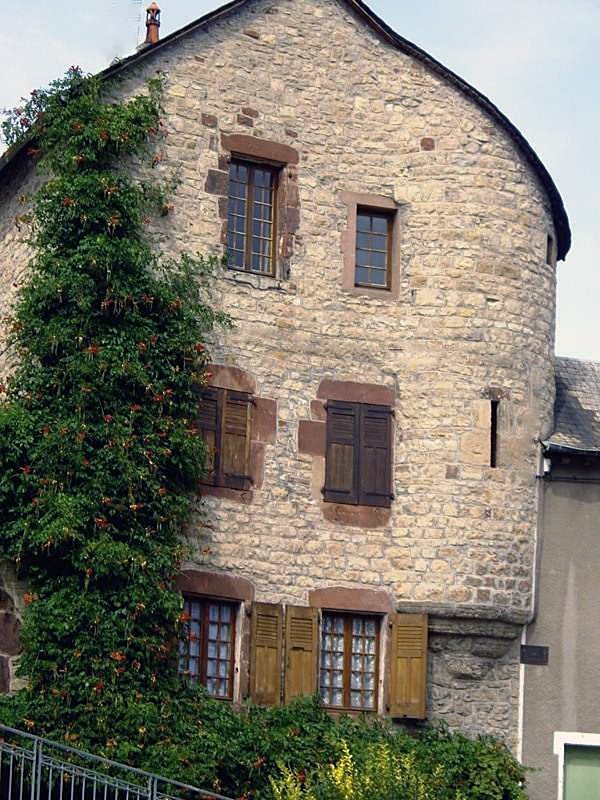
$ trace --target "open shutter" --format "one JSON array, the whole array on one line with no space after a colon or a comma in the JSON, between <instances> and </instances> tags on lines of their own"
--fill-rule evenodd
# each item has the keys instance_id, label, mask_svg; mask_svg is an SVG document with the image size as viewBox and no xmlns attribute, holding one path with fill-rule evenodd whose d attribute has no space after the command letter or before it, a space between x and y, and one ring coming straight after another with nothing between
<instances>
[{"instance_id":1,"label":"open shutter","mask_svg":"<svg viewBox=\"0 0 600 800\"><path fill-rule=\"evenodd\" d=\"M220 465L220 478L224 486L236 489L250 489L250 479L248 472L250 441L250 409L251 403L250 396L245 393L228 390L224 393L223 418L221 440Z\"/></svg>"},{"instance_id":2,"label":"open shutter","mask_svg":"<svg viewBox=\"0 0 600 800\"><path fill-rule=\"evenodd\" d=\"M392 618L391 649L390 716L395 717L408 717L422 719L426 716L427 638L427 616L412 614L394 614Z\"/></svg>"},{"instance_id":3,"label":"open shutter","mask_svg":"<svg viewBox=\"0 0 600 800\"><path fill-rule=\"evenodd\" d=\"M391 419L391 409L385 406L373 405L360 405L360 459L359 503L365 505L390 507L392 498L391 487L391 434L392 430Z\"/></svg>"},{"instance_id":4,"label":"open shutter","mask_svg":"<svg viewBox=\"0 0 600 800\"><path fill-rule=\"evenodd\" d=\"M207 388L202 391L200 403L198 421L201 435L208 448L207 473L203 478L204 482L211 484L216 483L219 467L219 450L220 432L219 389Z\"/></svg>"},{"instance_id":5,"label":"open shutter","mask_svg":"<svg viewBox=\"0 0 600 800\"><path fill-rule=\"evenodd\" d=\"M286 658L284 700L286 704L297 696L314 694L317 688L318 650L318 609L306 607L288 606L286 610L285 642Z\"/></svg>"},{"instance_id":6,"label":"open shutter","mask_svg":"<svg viewBox=\"0 0 600 800\"><path fill-rule=\"evenodd\" d=\"M282 607L276 604L254 603L252 610L251 643L250 686L250 696L254 703L267 705L280 705L281 693L282 617Z\"/></svg>"},{"instance_id":7,"label":"open shutter","mask_svg":"<svg viewBox=\"0 0 600 800\"><path fill-rule=\"evenodd\" d=\"M326 468L324 494L324 499L331 502L348 503L354 504L358 503L358 453L359 429L359 408L358 404L335 401L328 401L327 405L326 448Z\"/></svg>"}]
</instances>

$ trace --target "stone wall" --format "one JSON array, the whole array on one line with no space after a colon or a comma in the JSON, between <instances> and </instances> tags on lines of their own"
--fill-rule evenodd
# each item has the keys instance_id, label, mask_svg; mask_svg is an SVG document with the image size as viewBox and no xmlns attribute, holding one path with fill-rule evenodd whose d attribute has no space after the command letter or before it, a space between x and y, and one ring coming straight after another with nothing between
<instances>
[{"instance_id":1,"label":"stone wall","mask_svg":"<svg viewBox=\"0 0 600 800\"><path fill-rule=\"evenodd\" d=\"M334 585L387 589L404 608L436 609L440 619L454 618L466 608L471 617L519 625L530 611L538 497L536 492L537 438L548 432L552 414L555 272L546 262L546 242L553 229L545 192L505 131L454 87L384 41L337 0L260 0L176 41L129 69L121 91L135 93L158 70L166 73L164 158L155 174L178 169L181 179L172 212L151 231L162 249L221 254L223 202L229 155L223 135L245 134L294 148L300 159L283 170L290 218L278 244L279 262L276 279L228 271L216 277L216 301L236 320L235 330L216 333L211 347L214 363L242 368L256 379L257 394L277 402L277 438L265 448L264 481L249 503L210 497L190 534L196 568L235 573L253 582L258 600L306 604L309 590ZM315 418L318 386L326 379L381 385L394 392L394 499L388 521L378 528L328 519L321 497L323 458L298 451L299 422ZM492 625L484 640L500 642L478 656L479 639L459 629L431 635L430 710L476 732L484 730L512 738L517 726L518 646ZM398 208L399 259L397 292L349 291L343 285L347 192L388 197ZM23 264L5 202L3 258L17 272ZM489 467L490 398L500 397L498 467Z\"/></svg>"}]
</instances>

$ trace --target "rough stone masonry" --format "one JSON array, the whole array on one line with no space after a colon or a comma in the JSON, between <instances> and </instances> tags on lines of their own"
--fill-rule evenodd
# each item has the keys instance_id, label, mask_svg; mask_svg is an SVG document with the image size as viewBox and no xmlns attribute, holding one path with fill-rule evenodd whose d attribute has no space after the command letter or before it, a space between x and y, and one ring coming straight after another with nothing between
<instances>
[{"instance_id":1,"label":"rough stone masonry","mask_svg":"<svg viewBox=\"0 0 600 800\"><path fill-rule=\"evenodd\" d=\"M286 220L280 221L276 278L223 270L216 279L215 301L236 320L234 330L215 334L211 347L213 362L251 374L259 396L276 400L277 435L264 446L264 475L249 497L209 497L190 535L197 569L232 573L253 582L258 600L306 604L309 591L332 585L388 591L398 609L430 612L428 712L472 733L490 732L515 744L518 688L518 634L531 609L538 501L536 482L539 437L547 433L552 422L555 270L546 260L547 236L555 236L548 198L537 176L503 128L447 80L387 43L338 0L258 0L176 40L127 69L118 91L136 94L157 70L166 75L164 158L156 174L178 170L181 180L171 213L152 232L162 250L221 254L230 152L224 145L229 135L240 134L293 148L299 159L283 167L281 179ZM325 380L376 385L391 390L394 400L393 504L386 518L373 522L328 514L319 491L323 481L323 455L299 451L299 423L322 419L317 390ZM348 193L385 197L396 205L398 258L394 292L344 287L344 243L348 220ZM27 264L26 233L18 223L19 199L31 181L14 165L0 187L0 309L4 315ZM497 468L489 467L490 399L499 399Z\"/></svg>"}]
</instances>

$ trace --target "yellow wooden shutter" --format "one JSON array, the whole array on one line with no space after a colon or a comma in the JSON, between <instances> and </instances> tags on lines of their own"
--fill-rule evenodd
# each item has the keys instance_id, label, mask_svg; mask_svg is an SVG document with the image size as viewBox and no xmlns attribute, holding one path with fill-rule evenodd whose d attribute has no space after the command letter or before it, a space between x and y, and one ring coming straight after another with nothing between
<instances>
[{"instance_id":1,"label":"yellow wooden shutter","mask_svg":"<svg viewBox=\"0 0 600 800\"><path fill-rule=\"evenodd\" d=\"M427 638L427 616L414 614L392 614L391 644L390 716L395 717L409 717L423 719L426 715Z\"/></svg>"},{"instance_id":2,"label":"yellow wooden shutter","mask_svg":"<svg viewBox=\"0 0 600 800\"><path fill-rule=\"evenodd\" d=\"M285 644L286 652L286 664L284 690L284 699L286 703L296 696L314 694L317 688L318 654L318 609L306 607L288 606L286 610Z\"/></svg>"},{"instance_id":3,"label":"yellow wooden shutter","mask_svg":"<svg viewBox=\"0 0 600 800\"><path fill-rule=\"evenodd\" d=\"M250 682L250 696L254 703L269 705L280 705L281 697L281 664L282 642L282 609L280 605L261 603L254 603L252 610Z\"/></svg>"}]
</instances>

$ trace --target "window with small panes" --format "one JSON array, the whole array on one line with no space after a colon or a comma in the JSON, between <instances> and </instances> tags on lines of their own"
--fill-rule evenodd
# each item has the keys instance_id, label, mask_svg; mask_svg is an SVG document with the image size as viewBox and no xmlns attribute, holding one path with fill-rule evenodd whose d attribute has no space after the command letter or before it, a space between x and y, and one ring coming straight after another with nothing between
<instances>
[{"instance_id":1,"label":"window with small panes","mask_svg":"<svg viewBox=\"0 0 600 800\"><path fill-rule=\"evenodd\" d=\"M234 664L235 660L235 621L238 605L228 601L210 598L204 598L184 595L183 631L179 644L179 660L178 673L191 684L200 684L206 687L208 694L217 698L226 699L233 699Z\"/></svg>"},{"instance_id":2,"label":"window with small panes","mask_svg":"<svg viewBox=\"0 0 600 800\"><path fill-rule=\"evenodd\" d=\"M380 631L381 619L375 616L324 611L322 616L321 637L319 693L322 704L327 707L357 710L377 710L378 668Z\"/></svg>"},{"instance_id":3,"label":"window with small panes","mask_svg":"<svg viewBox=\"0 0 600 800\"><path fill-rule=\"evenodd\" d=\"M227 254L228 266L232 269L267 275L275 275L276 205L277 181L278 169L270 165L233 159L230 164L228 198L227 237Z\"/></svg>"}]
</instances>

